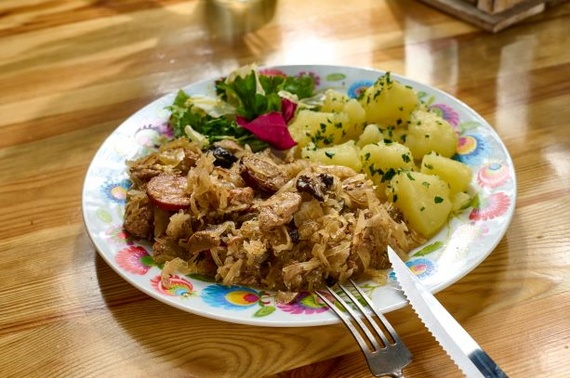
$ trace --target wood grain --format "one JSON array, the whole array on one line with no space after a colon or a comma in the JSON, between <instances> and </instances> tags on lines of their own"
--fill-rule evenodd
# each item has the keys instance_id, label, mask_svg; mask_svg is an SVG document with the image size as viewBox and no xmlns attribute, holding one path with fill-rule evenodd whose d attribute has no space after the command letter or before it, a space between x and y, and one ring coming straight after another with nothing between
<instances>
[{"instance_id":1,"label":"wood grain","mask_svg":"<svg viewBox=\"0 0 570 378\"><path fill-rule=\"evenodd\" d=\"M436 296L512 377L565 377L570 369L570 281L570 227L567 215L570 211L570 84L569 3L562 3L497 34L490 34L417 1L367 0L344 1L250 0L246 13L231 0L137 0L115 1L75 0L5 0L0 3L0 257L0 375L4 377L40 376L219 377L370 377L370 373L353 339L342 325L305 328L263 328L225 323L192 315L155 301L127 283L99 257L85 230L81 210L81 192L87 167L100 145L122 121L149 102L184 85L223 74L243 64L328 64L362 66L388 70L445 90L476 110L492 124L511 154L517 172L518 192L515 215L506 235L491 255L468 275ZM460 373L410 309L406 308L387 314L415 356L405 373L409 377L460 377Z\"/></svg>"}]
</instances>

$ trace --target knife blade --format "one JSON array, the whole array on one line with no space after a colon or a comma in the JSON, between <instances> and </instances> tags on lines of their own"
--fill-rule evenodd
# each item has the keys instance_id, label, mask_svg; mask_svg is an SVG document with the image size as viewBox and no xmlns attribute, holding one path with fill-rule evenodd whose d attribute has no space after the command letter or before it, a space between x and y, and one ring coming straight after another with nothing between
<instances>
[{"instance_id":1,"label":"knife blade","mask_svg":"<svg viewBox=\"0 0 570 378\"><path fill-rule=\"evenodd\" d=\"M476 342L429 291L413 273L392 248L388 247L388 256L399 284L404 294L413 308L427 328L438 342L467 377L487 377L491 378L498 377L509 377Z\"/></svg>"}]
</instances>

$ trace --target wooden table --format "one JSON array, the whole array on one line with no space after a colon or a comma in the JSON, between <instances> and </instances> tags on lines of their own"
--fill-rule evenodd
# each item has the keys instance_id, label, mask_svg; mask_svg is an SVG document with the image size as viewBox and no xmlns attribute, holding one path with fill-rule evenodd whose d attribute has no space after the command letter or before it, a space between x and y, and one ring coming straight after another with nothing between
<instances>
[{"instance_id":1,"label":"wooden table","mask_svg":"<svg viewBox=\"0 0 570 378\"><path fill-rule=\"evenodd\" d=\"M131 0L111 1L77 0L3 0L0 4L0 218L0 376L216 377L220 376L339 377L366 377L370 375L353 339L342 325L302 328L263 328L225 323L192 315L150 298L123 280L99 257L82 225L81 192L86 169L101 143L126 118L147 103L186 84L224 74L241 65L254 62L264 65L304 63L351 65L389 70L447 91L475 109L493 125L511 153L517 171L518 199L514 219L505 237L488 258L464 278L436 296L503 368L513 377L567 377L570 370L570 125L570 4L563 3L498 34L489 34L416 1L252 0L248 6L236 1ZM406 373L408 377L458 377L459 372L409 308L387 314L415 356Z\"/></svg>"}]
</instances>

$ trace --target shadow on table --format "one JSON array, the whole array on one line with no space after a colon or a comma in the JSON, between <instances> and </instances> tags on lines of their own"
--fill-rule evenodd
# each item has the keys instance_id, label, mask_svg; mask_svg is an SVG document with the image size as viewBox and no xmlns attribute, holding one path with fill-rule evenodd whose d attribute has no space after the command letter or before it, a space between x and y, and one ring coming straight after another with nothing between
<instances>
[{"instance_id":1,"label":"shadow on table","mask_svg":"<svg viewBox=\"0 0 570 378\"><path fill-rule=\"evenodd\" d=\"M168 376L191 376L208 377L231 376L264 376L295 368L304 362L303 356L312 355L319 359L325 359L357 350L356 345L342 325L305 328L270 328L228 323L202 317L177 309L152 298L141 292L123 279L109 267L98 254L94 257L97 277L103 299L118 328L149 353L140 353L137 358L156 361L156 372L168 370ZM323 339L331 341L323 344Z\"/></svg>"}]
</instances>

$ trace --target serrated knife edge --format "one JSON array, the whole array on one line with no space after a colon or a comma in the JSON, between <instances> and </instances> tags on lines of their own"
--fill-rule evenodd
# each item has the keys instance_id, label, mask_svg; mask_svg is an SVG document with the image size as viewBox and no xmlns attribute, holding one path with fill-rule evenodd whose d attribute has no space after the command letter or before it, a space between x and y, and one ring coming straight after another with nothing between
<instances>
[{"instance_id":1,"label":"serrated knife edge","mask_svg":"<svg viewBox=\"0 0 570 378\"><path fill-rule=\"evenodd\" d=\"M456 364L467 377L508 377L498 366L440 303L423 285L396 253L388 246L388 257L392 264L398 282L404 294L414 310L430 332Z\"/></svg>"}]
</instances>

